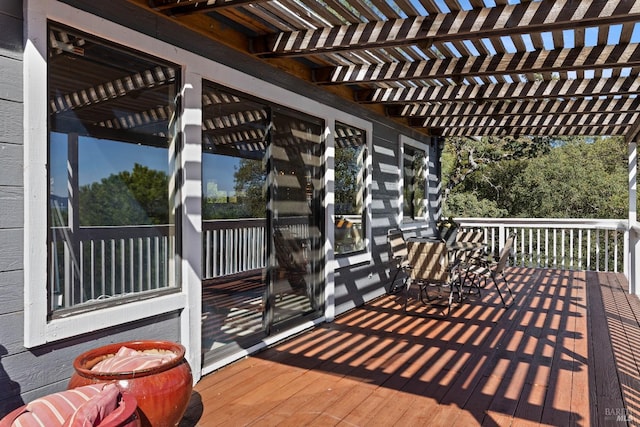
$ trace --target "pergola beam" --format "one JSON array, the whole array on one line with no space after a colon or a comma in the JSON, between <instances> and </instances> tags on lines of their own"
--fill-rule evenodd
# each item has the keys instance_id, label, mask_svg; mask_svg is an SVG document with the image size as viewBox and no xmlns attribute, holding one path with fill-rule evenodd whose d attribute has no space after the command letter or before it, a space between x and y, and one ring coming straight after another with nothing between
<instances>
[{"instance_id":1,"label":"pergola beam","mask_svg":"<svg viewBox=\"0 0 640 427\"><path fill-rule=\"evenodd\" d=\"M597 135L620 136L624 135L627 130L628 126L605 126L596 124L592 126L571 126L545 127L541 126L529 127L499 128L501 127L477 128L470 129L468 128L436 128L439 132L439 136L448 137L494 136L500 137L509 136L547 136L551 135L574 136L588 136Z\"/></svg>"},{"instance_id":2,"label":"pergola beam","mask_svg":"<svg viewBox=\"0 0 640 427\"><path fill-rule=\"evenodd\" d=\"M313 70L313 81L322 84L343 84L421 79L443 79L450 78L457 82L461 82L466 78L474 76L486 76L588 70L640 66L640 44L630 44L628 45L607 45L568 49L544 50L511 54L498 54L491 56L466 57L436 60L408 62L397 62L351 66L326 67Z\"/></svg>"},{"instance_id":3,"label":"pergola beam","mask_svg":"<svg viewBox=\"0 0 640 427\"><path fill-rule=\"evenodd\" d=\"M573 100L505 100L493 102L485 102L480 104L459 102L441 103L391 104L387 106L386 111L389 116L412 118L474 116L500 116L505 115L520 116L550 114L555 115L563 114L612 113L626 113L640 110L640 97L632 98L583 99Z\"/></svg>"},{"instance_id":4,"label":"pergola beam","mask_svg":"<svg viewBox=\"0 0 640 427\"><path fill-rule=\"evenodd\" d=\"M638 118L639 113L597 113L550 115L500 116L445 117L425 118L409 118L409 124L416 127L451 128L508 128L521 128L541 126L546 128L584 126L588 126L594 123L599 123L605 126L626 126Z\"/></svg>"},{"instance_id":5,"label":"pergola beam","mask_svg":"<svg viewBox=\"0 0 640 427\"><path fill-rule=\"evenodd\" d=\"M385 103L438 102L472 101L479 102L502 100L586 97L612 96L636 94L640 93L640 77L634 77L630 77L571 80L538 81L525 83L497 84L483 85L458 85L403 88L381 88L370 91L360 91L355 93L356 101L364 103Z\"/></svg>"},{"instance_id":6,"label":"pergola beam","mask_svg":"<svg viewBox=\"0 0 640 427\"><path fill-rule=\"evenodd\" d=\"M177 1L173 0L167 1L149 0L149 6L156 10L172 16L179 16L197 13L204 13L216 10L236 7L249 4L259 3L261 1L241 0L223 0L219 1L203 0L189 0Z\"/></svg>"},{"instance_id":7,"label":"pergola beam","mask_svg":"<svg viewBox=\"0 0 640 427\"><path fill-rule=\"evenodd\" d=\"M627 144L629 144L633 142L637 142L636 138L640 132L640 118L636 118L636 119L630 122L629 130L625 136L625 141L626 139Z\"/></svg>"}]
</instances>

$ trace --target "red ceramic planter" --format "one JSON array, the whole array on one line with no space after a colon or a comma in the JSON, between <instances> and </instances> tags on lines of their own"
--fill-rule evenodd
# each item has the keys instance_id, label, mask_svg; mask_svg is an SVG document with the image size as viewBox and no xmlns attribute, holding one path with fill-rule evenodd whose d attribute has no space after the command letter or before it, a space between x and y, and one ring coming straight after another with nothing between
<instances>
[{"instance_id":1,"label":"red ceramic planter","mask_svg":"<svg viewBox=\"0 0 640 427\"><path fill-rule=\"evenodd\" d=\"M187 407L192 391L192 376L190 368L185 358L185 349L182 345L167 341L132 341L112 344L90 350L79 355L74 361L75 372L71 378L68 387L69 389L93 383L117 381L120 388L134 395L137 401L142 426L165 427L178 425ZM159 366L135 371L104 373L91 371L92 367L102 360L115 354L122 346L137 350L167 350L176 353L177 357Z\"/></svg>"}]
</instances>

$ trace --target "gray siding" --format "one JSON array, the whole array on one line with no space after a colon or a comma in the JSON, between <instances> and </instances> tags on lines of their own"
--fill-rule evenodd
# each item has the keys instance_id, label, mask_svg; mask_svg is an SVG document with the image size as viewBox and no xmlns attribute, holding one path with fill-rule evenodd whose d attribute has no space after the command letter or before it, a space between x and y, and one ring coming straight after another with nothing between
<instances>
[{"instance_id":1,"label":"gray siding","mask_svg":"<svg viewBox=\"0 0 640 427\"><path fill-rule=\"evenodd\" d=\"M5 0L0 3L0 418L19 405L46 394L65 389L69 378L73 372L72 362L77 355L91 348L109 343L140 339L158 339L179 340L179 320L176 312L167 315L28 350L23 347L24 303L24 195L23 98L23 2L19 0ZM42 150L46 149L46 142L42 141Z\"/></svg>"},{"instance_id":2,"label":"gray siding","mask_svg":"<svg viewBox=\"0 0 640 427\"><path fill-rule=\"evenodd\" d=\"M22 333L23 279L23 178L22 115L22 0L13 0L0 3L0 144L0 316L0 417L22 401L20 382L14 379L21 372L7 367L10 357L25 352L17 335Z\"/></svg>"}]
</instances>

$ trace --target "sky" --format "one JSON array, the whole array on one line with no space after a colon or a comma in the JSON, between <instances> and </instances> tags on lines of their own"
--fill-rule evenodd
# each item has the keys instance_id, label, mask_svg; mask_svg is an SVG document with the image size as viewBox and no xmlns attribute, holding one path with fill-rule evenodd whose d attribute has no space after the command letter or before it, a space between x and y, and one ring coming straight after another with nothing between
<instances>
[{"instance_id":1,"label":"sky","mask_svg":"<svg viewBox=\"0 0 640 427\"><path fill-rule=\"evenodd\" d=\"M81 137L79 143L79 186L99 181L104 178L122 171L132 171L135 162L153 169L168 172L168 158L166 149L111 141L87 137ZM66 186L66 163L67 157L66 136L58 133L51 133L50 171L52 182L53 194L63 197L67 197Z\"/></svg>"},{"instance_id":2,"label":"sky","mask_svg":"<svg viewBox=\"0 0 640 427\"><path fill-rule=\"evenodd\" d=\"M167 149L112 141L81 136L79 144L79 185L82 186L99 181L111 175L124 171L131 171L136 163L146 166L152 169L169 173ZM219 191L226 191L232 193L234 189L234 173L240 159L226 156L205 155L203 159L203 189L207 190L207 183L216 182ZM52 194L62 197L67 197L66 170L67 153L66 136L58 133L51 133L51 159L50 164L52 183Z\"/></svg>"}]
</instances>

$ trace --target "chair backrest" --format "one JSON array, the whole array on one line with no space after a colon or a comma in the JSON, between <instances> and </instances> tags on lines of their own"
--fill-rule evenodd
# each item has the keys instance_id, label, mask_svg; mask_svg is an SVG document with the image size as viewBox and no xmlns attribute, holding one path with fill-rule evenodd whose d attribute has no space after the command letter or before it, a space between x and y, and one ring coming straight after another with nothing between
<instances>
[{"instance_id":1,"label":"chair backrest","mask_svg":"<svg viewBox=\"0 0 640 427\"><path fill-rule=\"evenodd\" d=\"M291 232L286 229L275 229L274 234L275 253L278 264L280 268L290 271L306 271L306 269L308 262L305 258L304 249L301 244Z\"/></svg>"},{"instance_id":2,"label":"chair backrest","mask_svg":"<svg viewBox=\"0 0 640 427\"><path fill-rule=\"evenodd\" d=\"M447 282L449 276L448 255L446 243L441 241L428 241L424 241L410 242L409 249L409 262L412 267L410 274L411 280L438 282Z\"/></svg>"},{"instance_id":3,"label":"chair backrest","mask_svg":"<svg viewBox=\"0 0 640 427\"><path fill-rule=\"evenodd\" d=\"M402 230L398 229L389 229L387 235L387 240L392 258L397 259L397 258L406 259L408 255L408 251L406 242L403 235Z\"/></svg>"},{"instance_id":4,"label":"chair backrest","mask_svg":"<svg viewBox=\"0 0 640 427\"><path fill-rule=\"evenodd\" d=\"M448 243L452 243L456 241L459 229L459 225L451 218L445 220L441 219L437 224L437 228L439 236L439 238L443 240Z\"/></svg>"},{"instance_id":5,"label":"chair backrest","mask_svg":"<svg viewBox=\"0 0 640 427\"><path fill-rule=\"evenodd\" d=\"M480 243L484 241L484 233L483 229L479 228L460 228L456 235L456 241L465 242L469 242Z\"/></svg>"},{"instance_id":6,"label":"chair backrest","mask_svg":"<svg viewBox=\"0 0 640 427\"><path fill-rule=\"evenodd\" d=\"M515 239L515 235L511 234L507 239L504 246L501 251L499 259L494 271L497 273L502 273L508 261Z\"/></svg>"},{"instance_id":7,"label":"chair backrest","mask_svg":"<svg viewBox=\"0 0 640 427\"><path fill-rule=\"evenodd\" d=\"M455 238L456 242L484 243L484 233L483 229L479 228L460 228L457 233ZM464 251L460 253L458 259L462 262L467 262L483 254L485 250L484 248L473 251Z\"/></svg>"}]
</instances>

